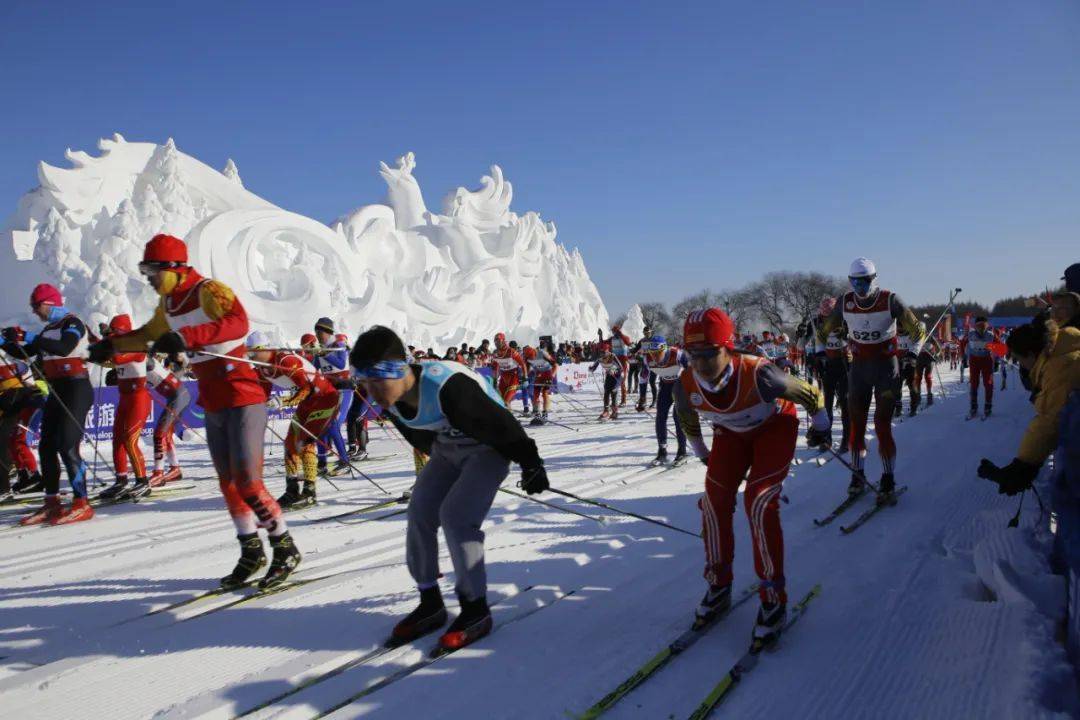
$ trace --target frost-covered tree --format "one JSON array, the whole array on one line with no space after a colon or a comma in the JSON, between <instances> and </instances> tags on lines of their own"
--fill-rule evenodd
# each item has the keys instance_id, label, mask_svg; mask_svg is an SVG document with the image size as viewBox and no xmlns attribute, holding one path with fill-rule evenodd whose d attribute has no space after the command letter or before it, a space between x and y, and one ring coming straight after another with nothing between
<instances>
[{"instance_id":1,"label":"frost-covered tree","mask_svg":"<svg viewBox=\"0 0 1080 720\"><path fill-rule=\"evenodd\" d=\"M169 138L165 144L158 147L152 157L147 169L150 181L165 211L163 230L182 238L201 218L193 201L182 172L179 155L173 139Z\"/></svg>"},{"instance_id":2,"label":"frost-covered tree","mask_svg":"<svg viewBox=\"0 0 1080 720\"><path fill-rule=\"evenodd\" d=\"M37 227L38 238L33 255L34 259L44 265L52 276L61 286L66 285L78 278L86 279L91 273L89 266L81 258L81 232L54 207L50 207L46 216L45 222Z\"/></svg>"},{"instance_id":3,"label":"frost-covered tree","mask_svg":"<svg viewBox=\"0 0 1080 720\"><path fill-rule=\"evenodd\" d=\"M138 214L142 229L147 241L164 228L166 211L160 200L152 183L141 177L136 184L133 196L133 203Z\"/></svg>"},{"instance_id":4,"label":"frost-covered tree","mask_svg":"<svg viewBox=\"0 0 1080 720\"><path fill-rule=\"evenodd\" d=\"M102 255L108 255L124 270L131 275L138 275L138 264L142 258L143 249L147 239L134 204L125 198L120 204L115 214L110 218L109 231L102 244Z\"/></svg>"},{"instance_id":5,"label":"frost-covered tree","mask_svg":"<svg viewBox=\"0 0 1080 720\"><path fill-rule=\"evenodd\" d=\"M108 322L113 316L123 313L132 314L132 306L127 295L128 276L110 254L106 252L101 255L92 276L84 307L91 309L88 319L94 329L101 322Z\"/></svg>"}]
</instances>

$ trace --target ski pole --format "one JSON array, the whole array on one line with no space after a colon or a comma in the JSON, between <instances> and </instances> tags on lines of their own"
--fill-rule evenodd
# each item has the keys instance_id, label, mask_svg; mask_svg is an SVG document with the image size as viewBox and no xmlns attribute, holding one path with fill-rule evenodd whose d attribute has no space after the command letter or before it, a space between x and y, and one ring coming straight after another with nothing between
<instances>
[{"instance_id":1,"label":"ski pole","mask_svg":"<svg viewBox=\"0 0 1080 720\"><path fill-rule=\"evenodd\" d=\"M604 518L583 513L569 508L556 505L537 498L504 488L500 487L498 491L526 500L532 501L551 508L557 510L589 519L597 522L604 525L606 521Z\"/></svg>"},{"instance_id":2,"label":"ski pole","mask_svg":"<svg viewBox=\"0 0 1080 720\"><path fill-rule=\"evenodd\" d=\"M581 497L575 494L549 487L549 491L575 500L607 509L627 516L632 517L677 531L684 534L699 538L702 536L698 533L692 532L649 517L614 507L602 502Z\"/></svg>"},{"instance_id":3,"label":"ski pole","mask_svg":"<svg viewBox=\"0 0 1080 720\"><path fill-rule=\"evenodd\" d=\"M825 449L833 455L833 456L853 473L859 476L861 480L877 494L881 494L878 487L868 480L863 470L855 467L838 453L829 444Z\"/></svg>"}]
</instances>

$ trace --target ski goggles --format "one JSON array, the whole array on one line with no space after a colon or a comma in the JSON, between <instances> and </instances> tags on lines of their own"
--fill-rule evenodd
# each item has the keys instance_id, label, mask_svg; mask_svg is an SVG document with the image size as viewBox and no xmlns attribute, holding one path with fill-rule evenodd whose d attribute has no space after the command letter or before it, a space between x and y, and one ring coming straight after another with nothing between
<instances>
[{"instance_id":1,"label":"ski goggles","mask_svg":"<svg viewBox=\"0 0 1080 720\"><path fill-rule=\"evenodd\" d=\"M402 360L383 360L361 369L356 369L355 372L356 377L367 379L400 379L405 377L409 367L408 363Z\"/></svg>"},{"instance_id":2,"label":"ski goggles","mask_svg":"<svg viewBox=\"0 0 1080 720\"><path fill-rule=\"evenodd\" d=\"M852 288L858 295L863 296L869 295L873 287L875 278L872 276L867 277L849 277L849 281Z\"/></svg>"},{"instance_id":3,"label":"ski goggles","mask_svg":"<svg viewBox=\"0 0 1080 720\"><path fill-rule=\"evenodd\" d=\"M159 271L181 267L183 264L177 262L143 261L138 264L138 270L141 275L148 278L155 276Z\"/></svg>"}]
</instances>

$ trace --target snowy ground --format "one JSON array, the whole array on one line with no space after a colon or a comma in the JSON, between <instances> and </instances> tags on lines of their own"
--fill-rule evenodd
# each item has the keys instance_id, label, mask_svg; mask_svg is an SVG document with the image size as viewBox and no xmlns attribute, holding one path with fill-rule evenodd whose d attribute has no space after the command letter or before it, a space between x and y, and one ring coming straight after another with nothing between
<instances>
[{"instance_id":1,"label":"snowy ground","mask_svg":"<svg viewBox=\"0 0 1080 720\"><path fill-rule=\"evenodd\" d=\"M204 450L187 448L185 472L201 482L189 494L101 510L94 521L67 527L0 531L0 707L8 718L234 718L313 676L374 649L415 598L403 561L404 516L370 513L334 522L318 520L380 498L363 479L336 478L340 493L323 481L320 506L288 518L305 558L296 579L330 577L226 608L240 594L215 597L168 612L145 614L206 590L231 568L238 550ZM789 591L794 600L818 582L824 589L805 617L717 711L716 716L787 718L1023 718L1076 715L1080 704L1062 648L1054 640L1064 589L1040 557L1042 538L1030 532L1039 508L1029 504L1020 531L1005 528L1016 504L973 473L981 455L1007 462L1032 411L1015 383L996 398L993 420L964 422L967 400L948 372L949 399L894 427L901 453L897 477L911 488L897 507L883 512L849 537L811 523L843 498L849 475L838 462L794 466L783 505ZM591 706L686 626L703 588L700 540L606 512L603 524L500 493L486 525L489 571L498 631L480 643L341 708L332 717L558 718ZM575 426L528 429L540 444L554 485L696 531L703 468L695 463L672 471L642 469L655 451L651 419L631 412L615 423L593 423L596 395L582 394L590 415L559 399L560 418ZM746 646L756 604L751 601L610 712L613 718L686 717ZM311 718L421 657L431 640L364 663L258 711L257 717ZM413 459L394 438L373 429L373 455L396 455L363 468L395 494L411 487ZM736 590L754 578L742 505L736 519ZM269 459L271 491L282 489L280 443ZM545 608L513 623L498 623L542 604ZM443 589L452 598L449 562ZM589 513L599 509L575 503L572 508Z\"/></svg>"}]
</instances>

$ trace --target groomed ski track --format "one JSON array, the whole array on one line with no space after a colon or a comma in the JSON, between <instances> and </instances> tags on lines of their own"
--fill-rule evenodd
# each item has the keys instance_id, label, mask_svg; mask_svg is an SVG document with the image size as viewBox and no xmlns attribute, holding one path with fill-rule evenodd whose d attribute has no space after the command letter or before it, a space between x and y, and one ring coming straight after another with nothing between
<instances>
[{"instance_id":1,"label":"groomed ski track","mask_svg":"<svg viewBox=\"0 0 1080 720\"><path fill-rule=\"evenodd\" d=\"M11 718L233 718L306 680L372 650L416 600L404 563L404 514L378 519L404 505L322 523L317 521L383 497L362 478L334 477L340 492L321 479L319 506L287 516L305 560L295 579L328 577L221 610L240 594L226 594L146 617L146 613L213 588L235 561L238 550L204 448L184 445L185 479L195 479L198 487L183 495L103 508L92 522L56 528L5 529L0 540L0 708ZM1054 626L1016 587L1052 596L1055 580L1032 557L1025 535L1004 527L1017 505L973 472L981 456L1007 463L1031 414L1026 393L1015 387L995 394L995 415L988 423L963 423L967 389L945 372L950 397L893 427L899 444L898 481L910 488L900 501L845 538L838 529L872 502L869 493L836 523L819 529L813 524L843 498L849 477L841 463L793 466L782 508L789 594L799 598L816 582L824 587L811 612L717 709L716 717L989 718L1072 716L1080 707L1063 652L1053 641ZM543 500L606 518L603 524L499 493L485 526L492 594L510 598L495 616L547 606L478 643L332 713L330 717L556 718L587 709L687 626L703 588L699 540L546 493ZM554 486L693 530L701 526L696 501L703 487L704 467L694 461L671 471L644 468L655 453L652 417L633 412L632 398L617 421L599 424L560 398L552 417L577 428L525 427L540 445ZM746 648L757 603L749 602L604 716L615 718L686 717ZM251 715L260 718L312 718L422 656L434 638L347 670ZM412 455L380 428L371 428L371 454L395 457L357 465L395 495L409 489L414 479ZM736 590L755 579L742 499L735 514ZM266 463L271 493L283 490L279 442ZM444 594L453 606L452 570L444 556ZM867 470L874 481L880 471L873 439ZM1016 577L1007 564L1027 564L1034 580ZM1028 498L1022 523L1034 522L1039 506ZM0 520L8 528L20 511L0 507ZM600 413L596 392L575 396Z\"/></svg>"}]
</instances>

